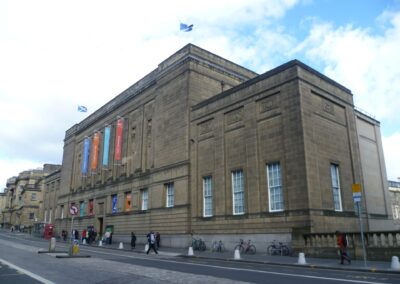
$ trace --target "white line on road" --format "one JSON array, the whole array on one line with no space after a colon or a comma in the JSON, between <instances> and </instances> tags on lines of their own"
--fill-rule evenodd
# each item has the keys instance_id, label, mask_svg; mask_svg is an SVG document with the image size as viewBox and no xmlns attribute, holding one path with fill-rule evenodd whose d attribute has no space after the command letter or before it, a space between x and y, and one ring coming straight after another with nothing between
<instances>
[{"instance_id":1,"label":"white line on road","mask_svg":"<svg viewBox=\"0 0 400 284\"><path fill-rule=\"evenodd\" d=\"M213 268L229 270L245 271L249 272L253 272L265 274L279 275L284 276L296 277L312 279L317 279L334 281L343 282L357 283L370 284L386 284L382 282L372 282L368 281L354 280L339 278L321 277L317 276L286 273L267 271L257 270L253 269L239 268L228 267L212 265L182 262L172 260L162 259L154 259L152 260L159 261L173 263L188 265L199 266ZM85 248L86 251L108 255L138 259L144 259L143 257L135 256L131 256L127 255L110 253L91 250ZM150 259L146 257L145 259Z\"/></svg>"},{"instance_id":2,"label":"white line on road","mask_svg":"<svg viewBox=\"0 0 400 284\"><path fill-rule=\"evenodd\" d=\"M13 264L3 259L0 259L0 262L18 271L22 272L22 273L27 275L45 284L55 284L55 283L42 277L31 272Z\"/></svg>"}]
</instances>

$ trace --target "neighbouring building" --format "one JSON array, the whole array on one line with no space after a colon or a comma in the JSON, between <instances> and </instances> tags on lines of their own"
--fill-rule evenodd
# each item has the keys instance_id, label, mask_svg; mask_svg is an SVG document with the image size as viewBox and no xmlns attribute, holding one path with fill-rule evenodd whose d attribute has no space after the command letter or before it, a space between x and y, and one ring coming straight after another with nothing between
<instances>
[{"instance_id":1,"label":"neighbouring building","mask_svg":"<svg viewBox=\"0 0 400 284\"><path fill-rule=\"evenodd\" d=\"M29 229L37 222L43 222L42 216L43 190L43 178L50 173L60 168L60 165L45 164L43 169L38 169L23 171L18 176L7 179L6 190L6 204L3 210L4 225L8 228L13 226L18 230L24 230Z\"/></svg>"},{"instance_id":2,"label":"neighbouring building","mask_svg":"<svg viewBox=\"0 0 400 284\"><path fill-rule=\"evenodd\" d=\"M381 230L393 228L379 127L379 122L355 109L351 91L299 61L294 60L260 75L194 45L189 44L159 64L157 68L85 119L66 131L62 167L56 208L52 207L55 217L56 228L69 230L71 219L67 209L74 204L79 210L73 225L80 231L91 225L102 235L106 227L113 229L115 240L127 240L132 230L141 238L150 230L160 231L164 245L185 247L192 236L200 237L208 242L222 239L228 248L243 237L265 246L265 242L277 239L288 242L304 233L344 231L353 231L359 226L352 196L352 184L359 183L363 189L363 219L367 230Z\"/></svg>"},{"instance_id":3,"label":"neighbouring building","mask_svg":"<svg viewBox=\"0 0 400 284\"><path fill-rule=\"evenodd\" d=\"M395 229L399 230L400 228L400 181L388 181L389 187L389 191L391 199L391 205L393 217L395 225Z\"/></svg>"},{"instance_id":4,"label":"neighbouring building","mask_svg":"<svg viewBox=\"0 0 400 284\"><path fill-rule=\"evenodd\" d=\"M4 217L3 210L5 209L6 201L6 189L2 192L0 192L0 227L2 228L4 225Z\"/></svg>"}]
</instances>

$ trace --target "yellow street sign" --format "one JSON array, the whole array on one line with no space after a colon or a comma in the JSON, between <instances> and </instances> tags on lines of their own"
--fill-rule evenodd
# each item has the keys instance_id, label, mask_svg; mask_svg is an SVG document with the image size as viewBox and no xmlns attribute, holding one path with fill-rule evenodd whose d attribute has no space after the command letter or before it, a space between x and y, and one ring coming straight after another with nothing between
<instances>
[{"instance_id":1,"label":"yellow street sign","mask_svg":"<svg viewBox=\"0 0 400 284\"><path fill-rule=\"evenodd\" d=\"M361 193L361 184L352 184L352 192L355 193Z\"/></svg>"}]
</instances>

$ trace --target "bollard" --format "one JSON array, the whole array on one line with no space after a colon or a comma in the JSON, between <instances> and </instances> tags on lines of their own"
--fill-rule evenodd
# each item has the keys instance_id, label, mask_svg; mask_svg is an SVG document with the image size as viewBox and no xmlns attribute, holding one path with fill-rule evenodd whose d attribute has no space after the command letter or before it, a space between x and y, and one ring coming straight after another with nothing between
<instances>
[{"instance_id":1,"label":"bollard","mask_svg":"<svg viewBox=\"0 0 400 284\"><path fill-rule=\"evenodd\" d=\"M148 253L147 252L149 248L149 246L147 243L145 246L144 252Z\"/></svg>"},{"instance_id":2,"label":"bollard","mask_svg":"<svg viewBox=\"0 0 400 284\"><path fill-rule=\"evenodd\" d=\"M124 247L123 248L123 243L121 241L119 244L119 249L123 249Z\"/></svg>"},{"instance_id":3,"label":"bollard","mask_svg":"<svg viewBox=\"0 0 400 284\"><path fill-rule=\"evenodd\" d=\"M397 256L392 256L391 269L396 270L400 270L400 266L399 259Z\"/></svg>"},{"instance_id":4,"label":"bollard","mask_svg":"<svg viewBox=\"0 0 400 284\"><path fill-rule=\"evenodd\" d=\"M102 240L100 240L98 246L101 247L102 245Z\"/></svg>"},{"instance_id":5,"label":"bollard","mask_svg":"<svg viewBox=\"0 0 400 284\"><path fill-rule=\"evenodd\" d=\"M306 264L305 254L302 252L300 252L299 255L298 260L298 264L304 265L305 264Z\"/></svg>"},{"instance_id":6,"label":"bollard","mask_svg":"<svg viewBox=\"0 0 400 284\"><path fill-rule=\"evenodd\" d=\"M188 256L193 256L194 255L193 250L193 248L191 247L189 247L188 252Z\"/></svg>"},{"instance_id":7,"label":"bollard","mask_svg":"<svg viewBox=\"0 0 400 284\"><path fill-rule=\"evenodd\" d=\"M240 258L240 253L238 249L236 249L234 253L234 259L240 259L241 257Z\"/></svg>"},{"instance_id":8,"label":"bollard","mask_svg":"<svg viewBox=\"0 0 400 284\"><path fill-rule=\"evenodd\" d=\"M56 245L56 240L53 236L49 241L49 251L55 251Z\"/></svg>"},{"instance_id":9,"label":"bollard","mask_svg":"<svg viewBox=\"0 0 400 284\"><path fill-rule=\"evenodd\" d=\"M84 237L82 243L84 245L86 245L86 239Z\"/></svg>"}]
</instances>

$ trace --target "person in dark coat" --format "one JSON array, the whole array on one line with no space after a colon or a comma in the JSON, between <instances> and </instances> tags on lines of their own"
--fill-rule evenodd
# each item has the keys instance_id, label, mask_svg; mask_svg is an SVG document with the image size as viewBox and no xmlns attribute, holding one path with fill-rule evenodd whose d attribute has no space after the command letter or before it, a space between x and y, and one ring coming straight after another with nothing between
<instances>
[{"instance_id":1,"label":"person in dark coat","mask_svg":"<svg viewBox=\"0 0 400 284\"><path fill-rule=\"evenodd\" d=\"M135 232L131 232L131 249L134 249L136 245L136 237L134 233Z\"/></svg>"},{"instance_id":2,"label":"person in dark coat","mask_svg":"<svg viewBox=\"0 0 400 284\"><path fill-rule=\"evenodd\" d=\"M154 251L157 255L158 253L155 247L155 245L156 241L155 236L153 231L151 231L147 236L148 241L149 245L149 247L147 251L147 254L149 254L151 248L153 248Z\"/></svg>"},{"instance_id":3,"label":"person in dark coat","mask_svg":"<svg viewBox=\"0 0 400 284\"><path fill-rule=\"evenodd\" d=\"M160 247L160 233L158 232L157 231L155 235L157 248L158 250Z\"/></svg>"}]
</instances>

